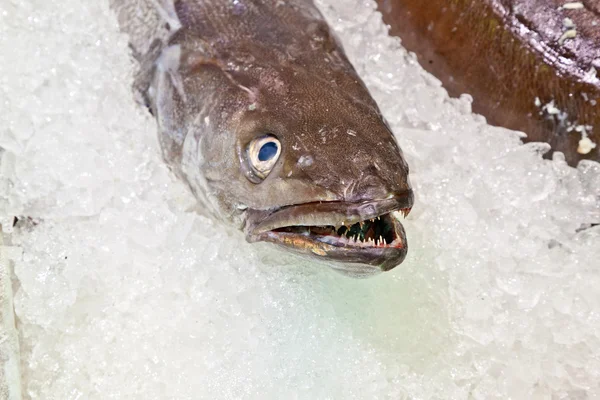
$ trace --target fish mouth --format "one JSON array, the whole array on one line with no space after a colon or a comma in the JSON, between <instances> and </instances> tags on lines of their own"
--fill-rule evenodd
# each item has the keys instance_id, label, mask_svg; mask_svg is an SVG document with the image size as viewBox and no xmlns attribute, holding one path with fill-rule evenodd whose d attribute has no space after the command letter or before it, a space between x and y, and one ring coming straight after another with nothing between
<instances>
[{"instance_id":1,"label":"fish mouth","mask_svg":"<svg viewBox=\"0 0 600 400\"><path fill-rule=\"evenodd\" d=\"M253 242L262 241L275 243L295 252L311 255L329 263L335 268L352 275L366 275L389 270L402 263L407 253L407 243L405 231L400 219L407 216L412 207L414 199L412 189L402 193L392 194L387 199L356 202L346 202L336 201L308 203L286 206L272 212L256 211L250 210L246 232L248 241Z\"/></svg>"}]
</instances>

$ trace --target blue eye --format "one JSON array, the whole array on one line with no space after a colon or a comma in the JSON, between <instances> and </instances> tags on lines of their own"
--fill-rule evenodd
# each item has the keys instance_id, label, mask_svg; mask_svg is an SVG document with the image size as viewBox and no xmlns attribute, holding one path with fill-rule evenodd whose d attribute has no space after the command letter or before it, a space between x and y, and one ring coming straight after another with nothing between
<instances>
[{"instance_id":1,"label":"blue eye","mask_svg":"<svg viewBox=\"0 0 600 400\"><path fill-rule=\"evenodd\" d=\"M275 166L281 154L281 143L274 135L269 134L254 138L248 145L246 152L247 159L252 175L248 178L254 183L259 183L267 177Z\"/></svg>"},{"instance_id":2,"label":"blue eye","mask_svg":"<svg viewBox=\"0 0 600 400\"><path fill-rule=\"evenodd\" d=\"M258 160L262 162L267 161L271 159L277 155L279 147L277 143L273 142L269 142L264 144L263 144L258 153Z\"/></svg>"}]
</instances>

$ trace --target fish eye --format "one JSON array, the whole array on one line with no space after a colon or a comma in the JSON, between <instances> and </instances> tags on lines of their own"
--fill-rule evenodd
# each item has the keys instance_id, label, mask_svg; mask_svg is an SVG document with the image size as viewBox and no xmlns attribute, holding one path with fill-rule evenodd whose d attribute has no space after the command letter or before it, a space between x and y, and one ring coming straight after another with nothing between
<instances>
[{"instance_id":1,"label":"fish eye","mask_svg":"<svg viewBox=\"0 0 600 400\"><path fill-rule=\"evenodd\" d=\"M248 145L246 152L249 165L254 175L261 180L265 179L269 174L279 158L281 151L281 143L274 135L265 135L253 139Z\"/></svg>"}]
</instances>

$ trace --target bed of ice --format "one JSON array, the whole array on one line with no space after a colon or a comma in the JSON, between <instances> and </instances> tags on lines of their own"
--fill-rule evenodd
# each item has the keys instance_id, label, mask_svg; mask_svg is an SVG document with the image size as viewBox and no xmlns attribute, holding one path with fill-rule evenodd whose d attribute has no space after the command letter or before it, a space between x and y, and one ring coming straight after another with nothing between
<instances>
[{"instance_id":1,"label":"bed of ice","mask_svg":"<svg viewBox=\"0 0 600 400\"><path fill-rule=\"evenodd\" d=\"M390 122L411 165L417 203L405 224L411 249L405 263L393 271L368 280L351 279L266 245L247 245L242 235L191 212L193 198L160 160L154 121L134 103L130 88L133 67L128 57L127 38L120 34L106 1L48 0L0 0L0 177L0 217L9 234L13 215L31 216L33 221L12 232L10 241L24 251L15 261L15 305L21 344L23 398L48 400L111 399L600 399L600 226L579 230L600 220L600 165L589 162L570 169L560 157L542 161L543 145L520 145L517 133L487 126L482 118L471 114L468 96L451 101L435 79L423 72L395 38L390 39L372 0L319 0L321 7Z\"/></svg>"}]
</instances>

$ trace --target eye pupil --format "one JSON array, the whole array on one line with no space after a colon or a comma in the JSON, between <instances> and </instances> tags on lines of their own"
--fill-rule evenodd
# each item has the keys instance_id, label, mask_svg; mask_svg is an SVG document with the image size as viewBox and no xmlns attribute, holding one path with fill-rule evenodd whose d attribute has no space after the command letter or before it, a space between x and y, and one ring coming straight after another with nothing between
<instances>
[{"instance_id":1,"label":"eye pupil","mask_svg":"<svg viewBox=\"0 0 600 400\"><path fill-rule=\"evenodd\" d=\"M275 157L278 151L278 144L274 142L269 142L262 145L258 153L258 160L262 162L267 161Z\"/></svg>"}]
</instances>

